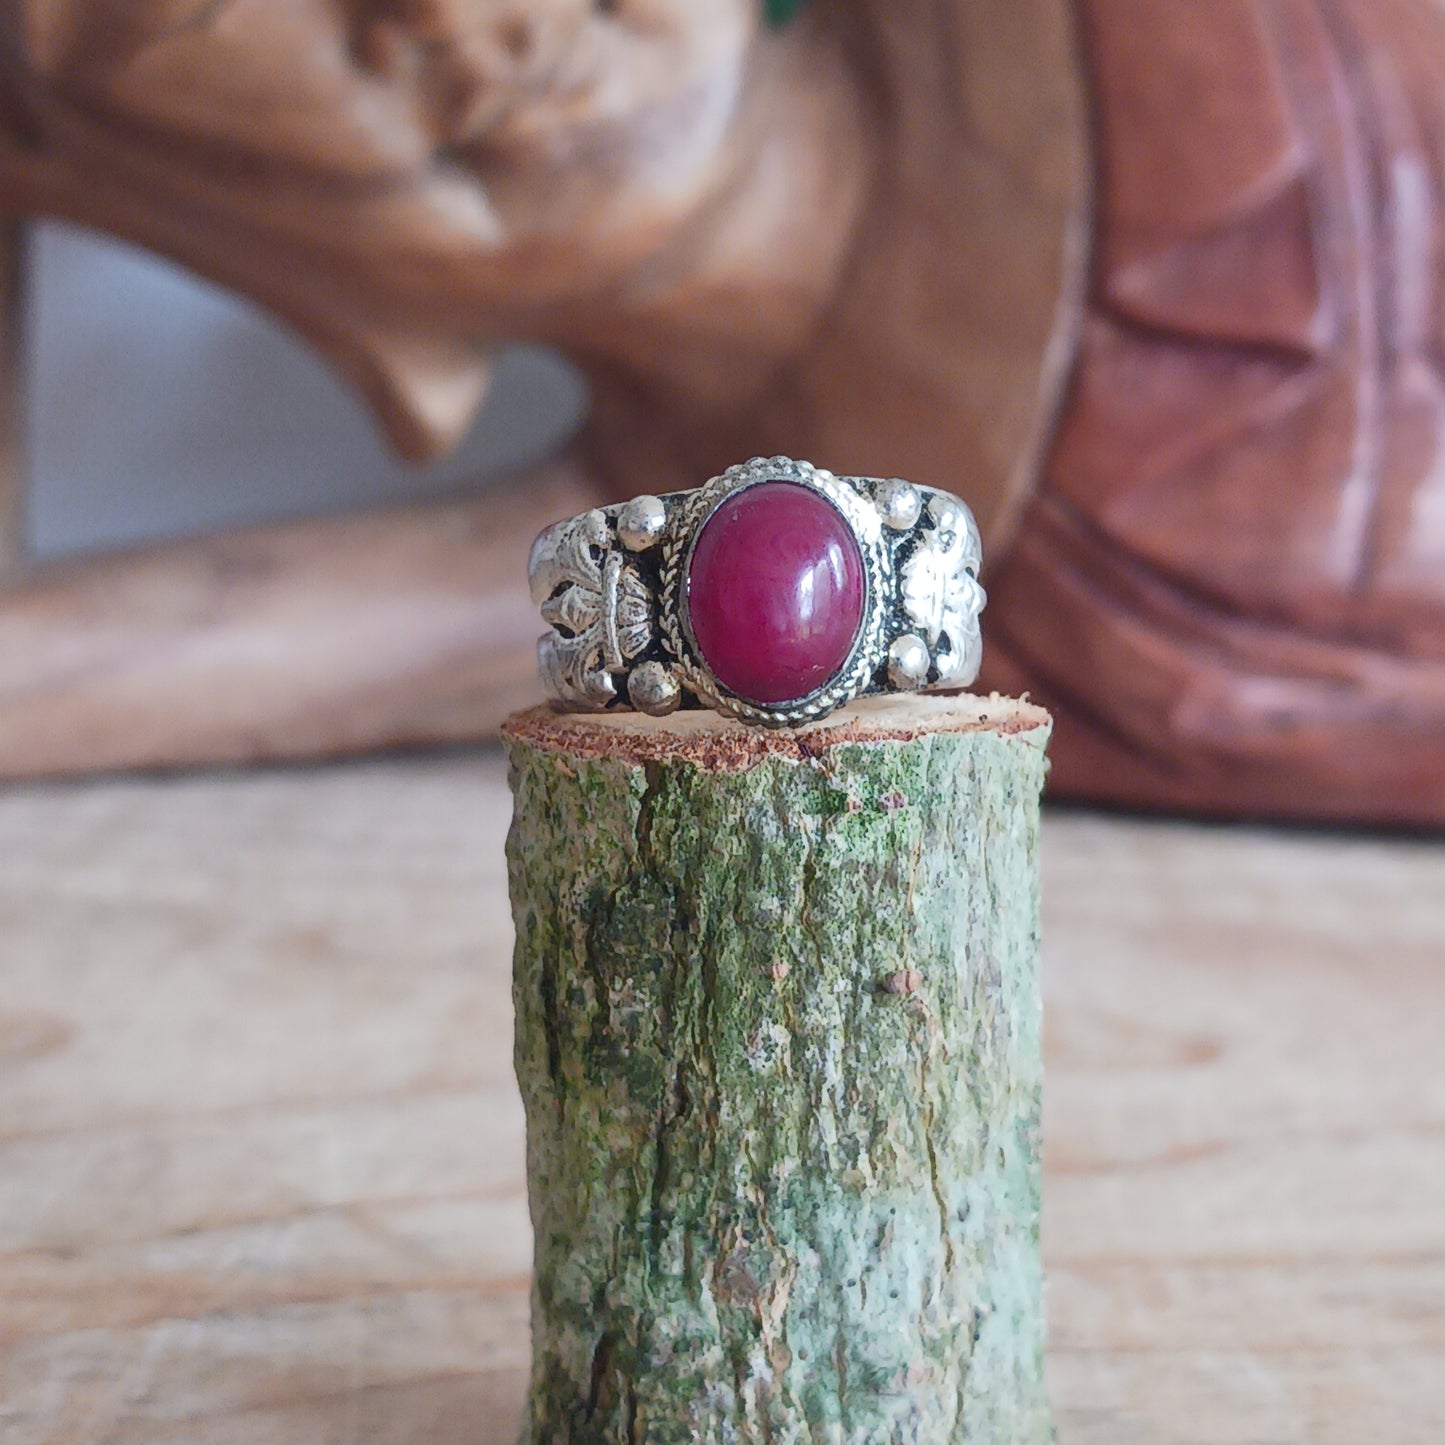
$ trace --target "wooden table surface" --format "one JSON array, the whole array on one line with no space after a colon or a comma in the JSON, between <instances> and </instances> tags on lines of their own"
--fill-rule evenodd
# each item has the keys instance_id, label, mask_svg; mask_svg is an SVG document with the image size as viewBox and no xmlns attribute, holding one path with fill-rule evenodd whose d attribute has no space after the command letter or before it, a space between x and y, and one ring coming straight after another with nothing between
<instances>
[{"instance_id":1,"label":"wooden table surface","mask_svg":"<svg viewBox=\"0 0 1445 1445\"><path fill-rule=\"evenodd\" d=\"M0 1440L7 1445L192 1442L202 1445L500 1445L514 1438L527 1358L528 1231L522 1187L522 1118L510 1071L509 934L501 851L507 804L501 760L486 754L251 775L23 788L0 794ZM1441 1445L1445 1415L1445 842L1277 833L1053 813L1046 822L1047 1178L1045 1228L1051 1283L1051 1382L1063 1445L1319 1442L1323 1445Z\"/></svg>"}]
</instances>

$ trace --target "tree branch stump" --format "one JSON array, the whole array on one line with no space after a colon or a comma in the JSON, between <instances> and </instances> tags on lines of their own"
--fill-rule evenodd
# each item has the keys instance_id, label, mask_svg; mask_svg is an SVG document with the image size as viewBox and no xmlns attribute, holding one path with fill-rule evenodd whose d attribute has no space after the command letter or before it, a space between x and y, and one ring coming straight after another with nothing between
<instances>
[{"instance_id":1,"label":"tree branch stump","mask_svg":"<svg viewBox=\"0 0 1445 1445\"><path fill-rule=\"evenodd\" d=\"M508 849L515 926L516 1065L528 1118L528 1175L536 1245L528 1445L713 1445L1033 1445L1053 1439L1043 1380L1042 1275L1038 1242L1041 1077L1036 846L1048 718L1039 708L999 697L873 699L800 732L751 731L707 713L578 717L535 709L506 725L516 809Z\"/></svg>"}]
</instances>

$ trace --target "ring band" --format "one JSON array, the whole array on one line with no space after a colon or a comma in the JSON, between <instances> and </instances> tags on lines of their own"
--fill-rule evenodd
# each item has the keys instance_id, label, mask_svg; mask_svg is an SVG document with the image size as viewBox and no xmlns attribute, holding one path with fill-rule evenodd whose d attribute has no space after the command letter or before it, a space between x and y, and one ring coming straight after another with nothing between
<instances>
[{"instance_id":1,"label":"ring band","mask_svg":"<svg viewBox=\"0 0 1445 1445\"><path fill-rule=\"evenodd\" d=\"M539 535L528 562L531 595L550 628L538 643L539 671L550 698L570 708L592 710L628 705L658 716L690 704L713 708L750 723L777 727L809 722L860 696L877 693L960 689L976 680L981 660L981 543L973 514L964 502L946 492L895 479L838 476L805 462L776 457L740 463L697 489L641 497L559 522Z\"/></svg>"}]
</instances>

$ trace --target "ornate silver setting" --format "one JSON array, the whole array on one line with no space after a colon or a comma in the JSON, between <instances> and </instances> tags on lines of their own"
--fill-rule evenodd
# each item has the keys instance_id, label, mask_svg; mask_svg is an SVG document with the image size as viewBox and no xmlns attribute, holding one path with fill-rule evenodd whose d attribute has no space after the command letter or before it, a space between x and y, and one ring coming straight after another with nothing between
<instances>
[{"instance_id":1,"label":"ornate silver setting","mask_svg":"<svg viewBox=\"0 0 1445 1445\"><path fill-rule=\"evenodd\" d=\"M978 579L982 547L971 511L955 496L895 479L845 477L783 456L742 462L695 490L640 497L619 506L591 511L546 530L534 545L529 567L532 596L551 628L538 645L540 672L550 697L569 707L592 710L628 705L659 716L684 706L709 706L749 723L775 727L798 725L822 717L857 696L886 691L944 690L965 687L976 678L981 660L980 615L986 600ZM707 520L724 500L749 487L776 480L815 489L844 517L857 543L865 575L863 617L846 662L826 683L806 696L768 707L733 694L714 676L691 633L686 582L693 548Z\"/></svg>"},{"instance_id":2,"label":"ornate silver setting","mask_svg":"<svg viewBox=\"0 0 1445 1445\"><path fill-rule=\"evenodd\" d=\"M680 682L704 704L747 721L770 726L796 725L820 717L868 689L887 619L888 561L880 515L871 498L829 471L783 457L758 458L731 468L694 492L680 494L662 548L660 629ZM810 487L825 497L843 515L859 544L864 574L864 615L851 651L841 670L826 684L803 697L775 706L758 705L731 692L715 678L693 637L688 613L685 581L695 542L711 514L724 500L749 487L773 481L792 482Z\"/></svg>"},{"instance_id":3,"label":"ornate silver setting","mask_svg":"<svg viewBox=\"0 0 1445 1445\"><path fill-rule=\"evenodd\" d=\"M924 531L902 566L900 594L903 608L929 647L939 686L962 687L976 679L982 659L980 619L986 598L977 576L982 560L981 540L972 514L964 504L945 494L935 492L926 505L930 524Z\"/></svg>"},{"instance_id":4,"label":"ornate silver setting","mask_svg":"<svg viewBox=\"0 0 1445 1445\"><path fill-rule=\"evenodd\" d=\"M614 546L612 525L602 511L594 510L544 532L534 545L528 569L533 599L552 628L538 643L539 669L551 696L581 708L603 708L618 696L613 674L623 673L647 648L655 633L653 593L636 568L628 563Z\"/></svg>"}]
</instances>

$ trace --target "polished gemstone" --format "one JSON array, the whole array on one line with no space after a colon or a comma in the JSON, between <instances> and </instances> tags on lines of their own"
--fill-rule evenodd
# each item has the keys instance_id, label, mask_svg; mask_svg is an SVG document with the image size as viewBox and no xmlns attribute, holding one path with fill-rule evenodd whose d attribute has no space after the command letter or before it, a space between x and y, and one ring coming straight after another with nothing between
<instances>
[{"instance_id":1,"label":"polished gemstone","mask_svg":"<svg viewBox=\"0 0 1445 1445\"><path fill-rule=\"evenodd\" d=\"M769 481L750 486L723 501L705 523L692 552L687 581L688 611L693 638L705 662L725 688L745 700L760 705L776 705L804 698L834 678L848 661L864 615L864 567L858 543L841 513L819 492L795 482Z\"/></svg>"}]
</instances>

